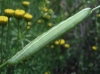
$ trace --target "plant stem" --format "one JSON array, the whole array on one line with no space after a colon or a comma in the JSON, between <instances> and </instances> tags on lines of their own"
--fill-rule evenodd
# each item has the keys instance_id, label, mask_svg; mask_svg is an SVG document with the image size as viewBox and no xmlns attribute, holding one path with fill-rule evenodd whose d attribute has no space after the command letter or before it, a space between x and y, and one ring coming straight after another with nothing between
<instances>
[{"instance_id":1,"label":"plant stem","mask_svg":"<svg viewBox=\"0 0 100 74\"><path fill-rule=\"evenodd\" d=\"M10 46L10 41L9 43L10 39L9 40L10 37L10 28L9 30L10 26L9 21L10 23L9 19L11 18L8 18L8 24L7 35L7 48L9 52Z\"/></svg>"},{"instance_id":2,"label":"plant stem","mask_svg":"<svg viewBox=\"0 0 100 74\"><path fill-rule=\"evenodd\" d=\"M20 33L20 20L18 20L18 29L17 40L18 40L17 42L17 46L19 49L19 45ZM17 49L17 51L18 51L18 50Z\"/></svg>"},{"instance_id":3,"label":"plant stem","mask_svg":"<svg viewBox=\"0 0 100 74\"><path fill-rule=\"evenodd\" d=\"M20 74L24 74L25 65L25 61L23 61L22 66L22 73Z\"/></svg>"},{"instance_id":4,"label":"plant stem","mask_svg":"<svg viewBox=\"0 0 100 74\"><path fill-rule=\"evenodd\" d=\"M2 64L3 52L3 36L4 30L4 26L2 26L2 30L1 37L2 35L1 40L1 62Z\"/></svg>"},{"instance_id":5,"label":"plant stem","mask_svg":"<svg viewBox=\"0 0 100 74\"><path fill-rule=\"evenodd\" d=\"M0 69L4 67L7 63L7 61L5 62L4 63L0 65Z\"/></svg>"},{"instance_id":6,"label":"plant stem","mask_svg":"<svg viewBox=\"0 0 100 74\"><path fill-rule=\"evenodd\" d=\"M18 20L18 39L19 41L20 31L20 20Z\"/></svg>"},{"instance_id":7,"label":"plant stem","mask_svg":"<svg viewBox=\"0 0 100 74\"><path fill-rule=\"evenodd\" d=\"M91 13L95 10L99 8L100 8L100 5L96 7L91 10Z\"/></svg>"}]
</instances>

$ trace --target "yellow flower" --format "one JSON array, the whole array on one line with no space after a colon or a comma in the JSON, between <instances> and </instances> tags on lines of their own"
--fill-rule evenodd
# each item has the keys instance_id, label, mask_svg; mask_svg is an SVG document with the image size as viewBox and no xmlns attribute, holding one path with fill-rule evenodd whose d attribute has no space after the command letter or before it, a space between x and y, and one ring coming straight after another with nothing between
<instances>
[{"instance_id":1,"label":"yellow flower","mask_svg":"<svg viewBox=\"0 0 100 74\"><path fill-rule=\"evenodd\" d=\"M65 40L64 39L60 39L59 42L60 46L61 45L65 44Z\"/></svg>"},{"instance_id":2,"label":"yellow flower","mask_svg":"<svg viewBox=\"0 0 100 74\"><path fill-rule=\"evenodd\" d=\"M66 48L70 48L70 45L66 43L67 44L64 44L65 49Z\"/></svg>"},{"instance_id":3,"label":"yellow flower","mask_svg":"<svg viewBox=\"0 0 100 74\"><path fill-rule=\"evenodd\" d=\"M54 10L50 9L48 11L50 14L54 12L52 11Z\"/></svg>"},{"instance_id":4,"label":"yellow flower","mask_svg":"<svg viewBox=\"0 0 100 74\"><path fill-rule=\"evenodd\" d=\"M98 17L100 17L100 14L98 14Z\"/></svg>"},{"instance_id":5,"label":"yellow flower","mask_svg":"<svg viewBox=\"0 0 100 74\"><path fill-rule=\"evenodd\" d=\"M92 46L92 50L97 50L97 46Z\"/></svg>"},{"instance_id":6,"label":"yellow flower","mask_svg":"<svg viewBox=\"0 0 100 74\"><path fill-rule=\"evenodd\" d=\"M45 18L49 20L51 17L48 13L46 13L42 16Z\"/></svg>"},{"instance_id":7,"label":"yellow flower","mask_svg":"<svg viewBox=\"0 0 100 74\"><path fill-rule=\"evenodd\" d=\"M27 25L27 29L30 29L31 26L29 25Z\"/></svg>"},{"instance_id":8,"label":"yellow flower","mask_svg":"<svg viewBox=\"0 0 100 74\"><path fill-rule=\"evenodd\" d=\"M30 21L33 17L31 14L27 13L24 15L24 17L26 21Z\"/></svg>"},{"instance_id":9,"label":"yellow flower","mask_svg":"<svg viewBox=\"0 0 100 74\"><path fill-rule=\"evenodd\" d=\"M48 26L52 27L52 23L48 23Z\"/></svg>"},{"instance_id":10,"label":"yellow flower","mask_svg":"<svg viewBox=\"0 0 100 74\"><path fill-rule=\"evenodd\" d=\"M43 7L43 11L46 12L49 10L45 7Z\"/></svg>"},{"instance_id":11,"label":"yellow flower","mask_svg":"<svg viewBox=\"0 0 100 74\"><path fill-rule=\"evenodd\" d=\"M53 42L57 45L59 45L59 41L57 41Z\"/></svg>"},{"instance_id":12,"label":"yellow flower","mask_svg":"<svg viewBox=\"0 0 100 74\"><path fill-rule=\"evenodd\" d=\"M0 23L1 25L6 24L7 24L8 20L8 17L6 16L0 16Z\"/></svg>"},{"instance_id":13,"label":"yellow flower","mask_svg":"<svg viewBox=\"0 0 100 74\"><path fill-rule=\"evenodd\" d=\"M26 24L30 26L31 24L31 22L29 22Z\"/></svg>"},{"instance_id":14,"label":"yellow flower","mask_svg":"<svg viewBox=\"0 0 100 74\"><path fill-rule=\"evenodd\" d=\"M60 39L56 41L55 42L56 45L61 45L65 44L65 40L64 39Z\"/></svg>"},{"instance_id":15,"label":"yellow flower","mask_svg":"<svg viewBox=\"0 0 100 74\"><path fill-rule=\"evenodd\" d=\"M14 10L12 9L5 9L4 12L7 16L12 16L14 14Z\"/></svg>"},{"instance_id":16,"label":"yellow flower","mask_svg":"<svg viewBox=\"0 0 100 74\"><path fill-rule=\"evenodd\" d=\"M18 19L23 17L25 13L25 11L20 9L16 9L15 12L15 17L18 18Z\"/></svg>"},{"instance_id":17,"label":"yellow flower","mask_svg":"<svg viewBox=\"0 0 100 74\"><path fill-rule=\"evenodd\" d=\"M54 45L51 45L51 48L54 48Z\"/></svg>"},{"instance_id":18,"label":"yellow flower","mask_svg":"<svg viewBox=\"0 0 100 74\"><path fill-rule=\"evenodd\" d=\"M26 7L30 5L30 2L28 1L24 1L22 2L23 6L25 6Z\"/></svg>"},{"instance_id":19,"label":"yellow flower","mask_svg":"<svg viewBox=\"0 0 100 74\"><path fill-rule=\"evenodd\" d=\"M52 74L48 71L43 74Z\"/></svg>"},{"instance_id":20,"label":"yellow flower","mask_svg":"<svg viewBox=\"0 0 100 74\"><path fill-rule=\"evenodd\" d=\"M41 20L36 21L39 23L40 23L43 21Z\"/></svg>"},{"instance_id":21,"label":"yellow flower","mask_svg":"<svg viewBox=\"0 0 100 74\"><path fill-rule=\"evenodd\" d=\"M50 15L46 15L45 18L50 19L52 17Z\"/></svg>"}]
</instances>

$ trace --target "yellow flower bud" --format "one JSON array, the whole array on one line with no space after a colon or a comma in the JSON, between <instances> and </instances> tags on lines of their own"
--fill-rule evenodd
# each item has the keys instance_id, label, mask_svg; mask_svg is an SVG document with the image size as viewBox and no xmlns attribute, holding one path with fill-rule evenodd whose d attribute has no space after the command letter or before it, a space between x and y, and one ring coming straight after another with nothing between
<instances>
[{"instance_id":1,"label":"yellow flower bud","mask_svg":"<svg viewBox=\"0 0 100 74\"><path fill-rule=\"evenodd\" d=\"M65 44L65 40L64 39L60 39L59 42L60 46L61 45Z\"/></svg>"},{"instance_id":2,"label":"yellow flower bud","mask_svg":"<svg viewBox=\"0 0 100 74\"><path fill-rule=\"evenodd\" d=\"M5 15L7 15L9 17L13 15L14 14L14 10L12 9L5 9L4 11Z\"/></svg>"},{"instance_id":3,"label":"yellow flower bud","mask_svg":"<svg viewBox=\"0 0 100 74\"><path fill-rule=\"evenodd\" d=\"M54 12L52 11L54 10L50 9L48 11L50 14Z\"/></svg>"},{"instance_id":4,"label":"yellow flower bud","mask_svg":"<svg viewBox=\"0 0 100 74\"><path fill-rule=\"evenodd\" d=\"M54 48L54 45L51 45L51 48Z\"/></svg>"},{"instance_id":5,"label":"yellow flower bud","mask_svg":"<svg viewBox=\"0 0 100 74\"><path fill-rule=\"evenodd\" d=\"M41 20L36 21L39 23L40 23L43 21Z\"/></svg>"},{"instance_id":6,"label":"yellow flower bud","mask_svg":"<svg viewBox=\"0 0 100 74\"><path fill-rule=\"evenodd\" d=\"M50 19L52 17L49 15L44 16L48 19Z\"/></svg>"},{"instance_id":7,"label":"yellow flower bud","mask_svg":"<svg viewBox=\"0 0 100 74\"><path fill-rule=\"evenodd\" d=\"M27 29L30 29L31 26L29 25L27 25Z\"/></svg>"},{"instance_id":8,"label":"yellow flower bud","mask_svg":"<svg viewBox=\"0 0 100 74\"><path fill-rule=\"evenodd\" d=\"M24 15L24 17L26 21L30 21L33 17L31 14L27 13Z\"/></svg>"},{"instance_id":9,"label":"yellow flower bud","mask_svg":"<svg viewBox=\"0 0 100 74\"><path fill-rule=\"evenodd\" d=\"M66 48L70 48L70 45L66 43L67 44L64 44L65 49Z\"/></svg>"},{"instance_id":10,"label":"yellow flower bud","mask_svg":"<svg viewBox=\"0 0 100 74\"><path fill-rule=\"evenodd\" d=\"M26 24L30 26L31 24L31 22L29 22Z\"/></svg>"},{"instance_id":11,"label":"yellow flower bud","mask_svg":"<svg viewBox=\"0 0 100 74\"><path fill-rule=\"evenodd\" d=\"M49 20L51 17L49 14L45 13L43 16L44 18Z\"/></svg>"},{"instance_id":12,"label":"yellow flower bud","mask_svg":"<svg viewBox=\"0 0 100 74\"><path fill-rule=\"evenodd\" d=\"M48 71L43 74L52 74Z\"/></svg>"},{"instance_id":13,"label":"yellow flower bud","mask_svg":"<svg viewBox=\"0 0 100 74\"><path fill-rule=\"evenodd\" d=\"M25 11L24 10L16 9L15 12L15 17L19 19L23 17L25 13Z\"/></svg>"},{"instance_id":14,"label":"yellow flower bud","mask_svg":"<svg viewBox=\"0 0 100 74\"><path fill-rule=\"evenodd\" d=\"M45 6L43 9L44 12L47 12L48 10Z\"/></svg>"},{"instance_id":15,"label":"yellow flower bud","mask_svg":"<svg viewBox=\"0 0 100 74\"><path fill-rule=\"evenodd\" d=\"M6 16L0 16L0 24L3 25L7 24L8 20L8 17Z\"/></svg>"},{"instance_id":16,"label":"yellow flower bud","mask_svg":"<svg viewBox=\"0 0 100 74\"><path fill-rule=\"evenodd\" d=\"M53 42L57 45L59 45L59 41L57 41Z\"/></svg>"},{"instance_id":17,"label":"yellow flower bud","mask_svg":"<svg viewBox=\"0 0 100 74\"><path fill-rule=\"evenodd\" d=\"M100 17L100 14L98 14L98 17Z\"/></svg>"},{"instance_id":18,"label":"yellow flower bud","mask_svg":"<svg viewBox=\"0 0 100 74\"><path fill-rule=\"evenodd\" d=\"M52 23L48 23L48 26L52 27Z\"/></svg>"},{"instance_id":19,"label":"yellow flower bud","mask_svg":"<svg viewBox=\"0 0 100 74\"><path fill-rule=\"evenodd\" d=\"M23 6L25 6L26 7L30 5L30 2L28 1L24 1L22 2Z\"/></svg>"},{"instance_id":20,"label":"yellow flower bud","mask_svg":"<svg viewBox=\"0 0 100 74\"><path fill-rule=\"evenodd\" d=\"M92 46L92 50L97 50L97 46Z\"/></svg>"},{"instance_id":21,"label":"yellow flower bud","mask_svg":"<svg viewBox=\"0 0 100 74\"><path fill-rule=\"evenodd\" d=\"M64 39L60 39L56 41L55 42L56 45L61 45L65 44L65 40Z\"/></svg>"}]
</instances>

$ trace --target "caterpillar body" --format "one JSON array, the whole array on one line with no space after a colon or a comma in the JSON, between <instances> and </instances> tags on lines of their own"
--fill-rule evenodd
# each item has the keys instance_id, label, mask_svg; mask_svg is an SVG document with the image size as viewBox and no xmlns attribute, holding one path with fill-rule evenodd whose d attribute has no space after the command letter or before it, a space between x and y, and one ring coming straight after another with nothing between
<instances>
[{"instance_id":1,"label":"caterpillar body","mask_svg":"<svg viewBox=\"0 0 100 74\"><path fill-rule=\"evenodd\" d=\"M7 61L7 64L13 64L11 65L19 63L20 61L26 59L28 57L29 57L41 49L54 40L63 34L67 32L73 28L81 22L91 14L91 8L86 8L80 11L74 15L70 17L64 21L63 21L57 25L53 27L49 30L38 37L28 44L21 50L18 52L11 58Z\"/></svg>"}]
</instances>

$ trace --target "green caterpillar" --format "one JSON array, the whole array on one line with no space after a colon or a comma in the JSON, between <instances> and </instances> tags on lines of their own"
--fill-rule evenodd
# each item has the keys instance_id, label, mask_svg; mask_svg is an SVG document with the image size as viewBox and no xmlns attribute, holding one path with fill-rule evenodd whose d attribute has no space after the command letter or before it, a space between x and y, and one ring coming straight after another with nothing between
<instances>
[{"instance_id":1,"label":"green caterpillar","mask_svg":"<svg viewBox=\"0 0 100 74\"><path fill-rule=\"evenodd\" d=\"M7 64L9 64L13 65L18 63L22 60L27 59L25 58L29 57L41 49L54 40L63 34L67 32L73 28L81 22L91 14L93 10L94 10L100 7L100 6L97 7L91 10L91 8L86 8L80 11L71 17L64 21L63 21L49 30L38 37L31 42L27 45L21 50L18 52L11 58L7 61Z\"/></svg>"}]
</instances>

